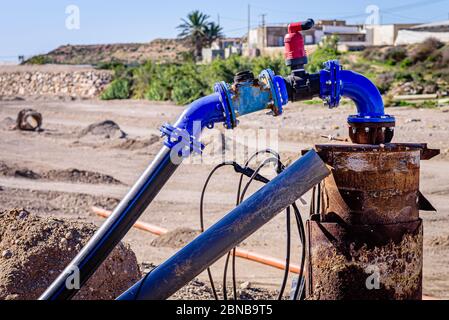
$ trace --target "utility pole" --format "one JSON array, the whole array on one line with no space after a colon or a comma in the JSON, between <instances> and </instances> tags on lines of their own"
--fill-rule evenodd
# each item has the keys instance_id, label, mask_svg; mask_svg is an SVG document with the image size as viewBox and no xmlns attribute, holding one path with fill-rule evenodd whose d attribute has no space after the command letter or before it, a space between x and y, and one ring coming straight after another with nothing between
<instances>
[{"instance_id":1,"label":"utility pole","mask_svg":"<svg viewBox=\"0 0 449 320\"><path fill-rule=\"evenodd\" d=\"M267 14L262 14L260 15L261 17L261 25L264 29L265 25L265 22Z\"/></svg>"},{"instance_id":2,"label":"utility pole","mask_svg":"<svg viewBox=\"0 0 449 320\"><path fill-rule=\"evenodd\" d=\"M249 38L249 34L251 29L251 6L252 5L248 4L248 36Z\"/></svg>"},{"instance_id":3,"label":"utility pole","mask_svg":"<svg viewBox=\"0 0 449 320\"><path fill-rule=\"evenodd\" d=\"M220 25L220 15L218 12L217 17L217 24Z\"/></svg>"},{"instance_id":4,"label":"utility pole","mask_svg":"<svg viewBox=\"0 0 449 320\"><path fill-rule=\"evenodd\" d=\"M262 41L263 47L263 51L267 45L267 37L266 22L266 18L267 14L261 14L261 24L263 35L263 43Z\"/></svg>"}]
</instances>

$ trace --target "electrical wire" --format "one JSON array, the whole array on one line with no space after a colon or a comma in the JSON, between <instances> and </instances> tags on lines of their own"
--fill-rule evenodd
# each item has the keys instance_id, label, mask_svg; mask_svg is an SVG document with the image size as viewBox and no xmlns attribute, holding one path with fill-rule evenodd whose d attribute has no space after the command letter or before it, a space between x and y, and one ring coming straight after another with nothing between
<instances>
[{"instance_id":1,"label":"electrical wire","mask_svg":"<svg viewBox=\"0 0 449 320\"><path fill-rule=\"evenodd\" d=\"M227 271L230 255L232 255L232 280L233 286L234 300L237 300L236 278L235 261L235 248L228 254L225 265L225 269L223 279L223 295L225 300L227 300L226 284L227 282ZM276 161L278 164L278 158L271 157L264 160L254 172L245 186L242 193L239 198L239 194L241 187L239 184L237 199L237 206L243 201L244 197L249 187L254 180L259 174L260 170L271 162ZM250 158L251 160L255 158L255 156Z\"/></svg>"},{"instance_id":2,"label":"electrical wire","mask_svg":"<svg viewBox=\"0 0 449 320\"><path fill-rule=\"evenodd\" d=\"M266 149L254 153L246 162L243 168L235 162L224 162L216 166L209 175L202 190L200 208L200 217L201 231L204 232L204 202L206 190L214 174L221 168L227 166L233 166L236 172L241 174L237 190L237 196L236 203L237 207L243 201L250 186L255 180L266 184L270 181L258 173L266 166L271 163L276 163L276 173L280 174L285 168L280 159L280 155L276 152L270 149ZM301 266L297 284L295 289L294 300L298 300L298 297L303 298L304 284L303 278L306 254L306 239L304 225L297 205L295 202L292 206L295 214L295 218L299 236L301 243ZM291 207L286 208L286 235L287 239L286 252L286 262L285 271L277 299L281 300L284 294L289 275L291 255ZM236 266L236 247L226 256L223 277L223 299L227 301L227 276L229 265L231 258L233 292L234 300L238 299L237 295ZM252 161L261 154L270 154L272 157L265 158L259 166L254 170L249 166ZM215 299L218 300L218 296L210 268L207 271L213 294ZM242 190L244 175L250 178Z\"/></svg>"},{"instance_id":3,"label":"electrical wire","mask_svg":"<svg viewBox=\"0 0 449 320\"><path fill-rule=\"evenodd\" d=\"M303 221L299 210L295 202L293 205L292 204L295 214L296 220L300 235L300 239L302 246L301 253L301 257L300 272L298 276L298 279L293 298L294 301L298 300L298 296L302 299L305 286L304 276L304 272L306 257L306 253L307 247L305 230Z\"/></svg>"},{"instance_id":4,"label":"electrical wire","mask_svg":"<svg viewBox=\"0 0 449 320\"><path fill-rule=\"evenodd\" d=\"M204 222L204 199L206 190L209 184L211 179L213 176L220 168L228 166L232 166L234 163L227 162L223 162L215 167L210 173L203 187L202 194L201 192L200 209L200 230L202 233L205 231ZM214 282L210 268L207 268L207 271L209 280L215 300L219 300L217 292L215 287Z\"/></svg>"}]
</instances>

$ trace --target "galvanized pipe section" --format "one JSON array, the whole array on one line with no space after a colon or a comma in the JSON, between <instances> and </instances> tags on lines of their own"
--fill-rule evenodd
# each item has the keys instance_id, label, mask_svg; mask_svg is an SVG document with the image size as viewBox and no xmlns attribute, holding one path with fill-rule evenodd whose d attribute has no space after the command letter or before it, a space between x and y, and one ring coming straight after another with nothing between
<instances>
[{"instance_id":1,"label":"galvanized pipe section","mask_svg":"<svg viewBox=\"0 0 449 320\"><path fill-rule=\"evenodd\" d=\"M417 146L394 144L382 146L369 145L321 145L316 147L323 160L333 168L332 175L324 180L321 196L321 212L311 217L307 224L309 242L308 273L308 288L307 292L309 299L324 300L372 299L395 300L422 299L423 233L422 222L419 217L419 178L422 149Z\"/></svg>"},{"instance_id":2,"label":"galvanized pipe section","mask_svg":"<svg viewBox=\"0 0 449 320\"><path fill-rule=\"evenodd\" d=\"M222 219L161 265L152 271L148 276L137 283L131 288L120 296L117 300L159 300L166 299L187 284L213 263L256 231L303 195L311 188L331 173L315 151L311 151L290 166L286 170L233 210Z\"/></svg>"}]
</instances>

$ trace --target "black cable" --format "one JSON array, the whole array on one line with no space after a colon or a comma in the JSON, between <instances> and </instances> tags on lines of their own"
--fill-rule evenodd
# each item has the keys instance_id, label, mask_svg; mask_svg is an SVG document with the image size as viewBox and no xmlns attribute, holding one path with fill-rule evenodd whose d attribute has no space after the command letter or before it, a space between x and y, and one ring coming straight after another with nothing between
<instances>
[{"instance_id":1,"label":"black cable","mask_svg":"<svg viewBox=\"0 0 449 320\"><path fill-rule=\"evenodd\" d=\"M209 184L211 179L215 173L217 171L221 168L227 166L232 166L233 164L234 163L225 162L216 166L210 173L203 187L202 194L201 192L200 207L200 224L201 230L202 234L205 230L204 223L204 199L206 190ZM219 298L215 287L214 282L210 268L207 268L207 272L213 295L215 299L215 300L219 300Z\"/></svg>"},{"instance_id":2,"label":"black cable","mask_svg":"<svg viewBox=\"0 0 449 320\"><path fill-rule=\"evenodd\" d=\"M285 290L287 283L290 270L290 266L291 246L291 210L289 206L286 211L286 224L287 242L286 259L285 270L283 279L277 300L282 300Z\"/></svg>"},{"instance_id":3,"label":"black cable","mask_svg":"<svg viewBox=\"0 0 449 320\"><path fill-rule=\"evenodd\" d=\"M254 153L247 161L244 168L234 162L224 162L218 165L212 170L207 179L203 188L201 196L200 215L201 232L205 231L204 222L204 203L205 193L212 177L217 170L225 166L233 166L236 172L241 174L238 187L236 203L237 207L243 201L251 183L255 180L265 184L270 181L259 174L260 170L270 162L277 162L276 172L280 174L285 168L281 161L278 153L270 149L266 149ZM304 225L297 204L293 204L298 231L302 245L301 262L300 271L294 297L296 301L299 295L301 298L304 288L304 283L303 279L306 254L306 239ZM287 233L286 267L282 283L279 292L278 299L282 299L286 286L290 269L291 249L291 210L289 206L286 213ZM229 252L226 258L223 277L223 298L227 301L227 286L226 286L229 261L232 255L232 267L233 289L234 299L237 300L236 277L236 247ZM249 167L250 162L262 153L272 154L272 157L266 158L255 171ZM215 300L219 300L210 268L207 268L209 279ZM242 192L243 177L247 175L250 179L246 184ZM311 208L311 212L315 210L315 200ZM313 192L313 199L315 199L316 186Z\"/></svg>"},{"instance_id":4,"label":"black cable","mask_svg":"<svg viewBox=\"0 0 449 320\"><path fill-rule=\"evenodd\" d=\"M293 298L294 301L298 300L299 295L300 296L302 297L302 294L304 290L304 283L303 279L304 275L304 271L306 256L306 245L307 245L306 241L306 237L304 225L300 212L295 202L292 206L294 210L298 228L300 232L300 239L302 244L301 257L300 272L298 276L298 280L297 284Z\"/></svg>"},{"instance_id":5,"label":"black cable","mask_svg":"<svg viewBox=\"0 0 449 320\"><path fill-rule=\"evenodd\" d=\"M276 161L278 164L278 159L274 157L269 157L264 160L255 171L253 175L247 183L244 188L240 197L240 203L244 201L243 200L245 196L247 191L248 191L249 187L254 180L255 177L260 171L263 167L271 162Z\"/></svg>"},{"instance_id":6,"label":"black cable","mask_svg":"<svg viewBox=\"0 0 449 320\"><path fill-rule=\"evenodd\" d=\"M226 259L224 272L223 279L223 295L225 300L227 300L227 292L226 288L227 278L227 273L230 256L232 255L232 276L233 288L234 300L237 300L236 280L235 257L235 248L230 252L229 252ZM250 185L255 179L259 174L260 170L268 163L274 159L278 161L275 157L271 157L264 160L260 166L254 171L241 196L237 201L237 205L243 202L244 196ZM238 195L239 194L241 185L239 185Z\"/></svg>"},{"instance_id":7,"label":"black cable","mask_svg":"<svg viewBox=\"0 0 449 320\"><path fill-rule=\"evenodd\" d=\"M228 267L229 261L231 255L230 252L227 255L225 263L223 279L223 298L226 302L227 300L227 290L226 279Z\"/></svg>"}]
</instances>

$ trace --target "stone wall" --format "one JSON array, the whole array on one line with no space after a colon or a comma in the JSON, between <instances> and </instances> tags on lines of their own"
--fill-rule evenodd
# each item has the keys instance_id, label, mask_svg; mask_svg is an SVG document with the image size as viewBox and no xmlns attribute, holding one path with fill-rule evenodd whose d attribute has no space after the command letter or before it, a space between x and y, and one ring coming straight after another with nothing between
<instances>
[{"instance_id":1,"label":"stone wall","mask_svg":"<svg viewBox=\"0 0 449 320\"><path fill-rule=\"evenodd\" d=\"M41 66L0 66L0 98L17 97L23 98L34 97L65 97L85 99L96 98L112 80L112 72L105 70L97 70L91 67L79 66L49 65Z\"/></svg>"}]
</instances>

